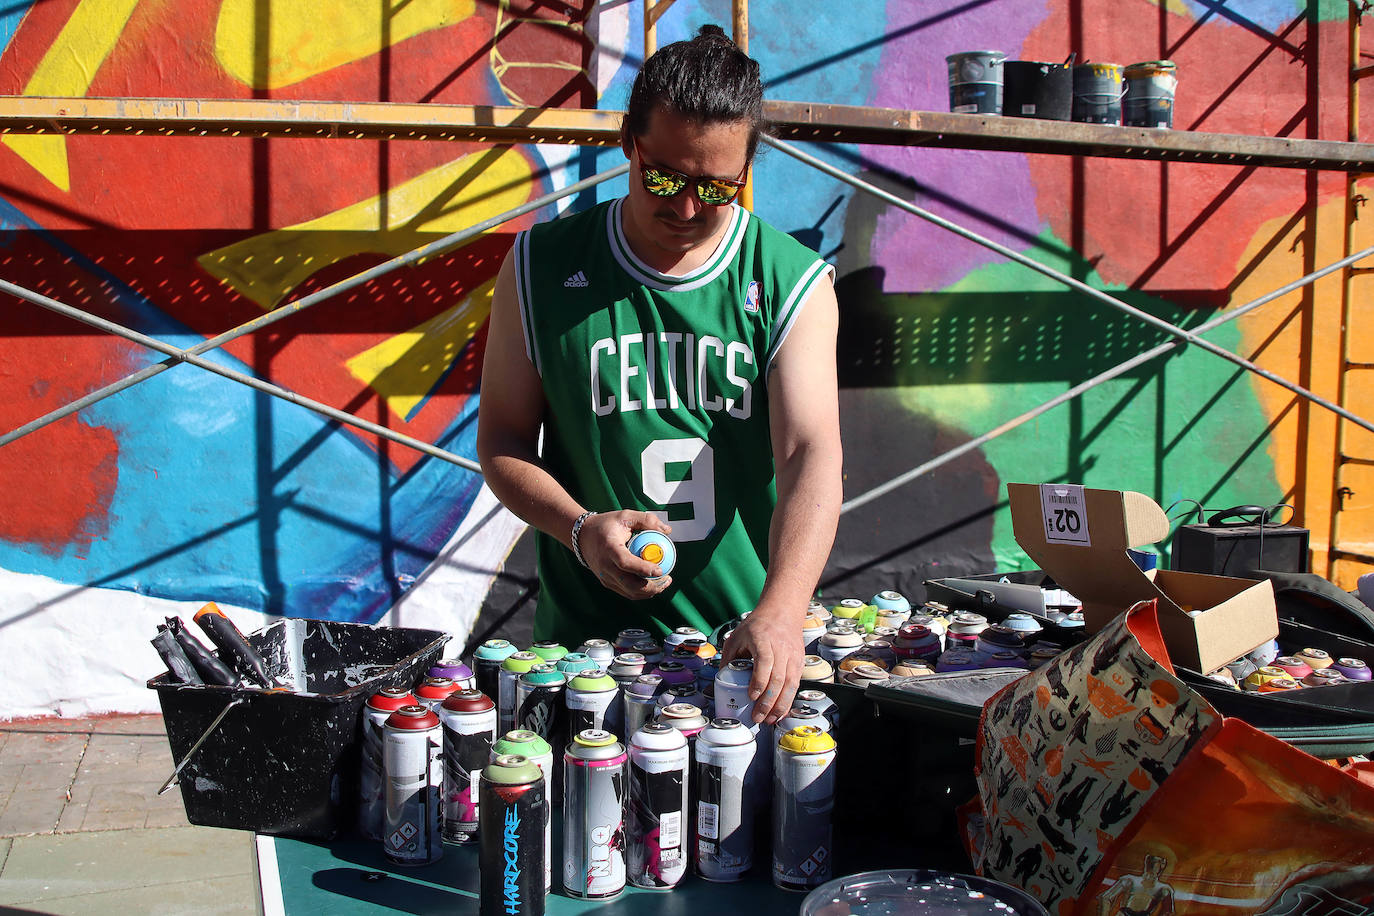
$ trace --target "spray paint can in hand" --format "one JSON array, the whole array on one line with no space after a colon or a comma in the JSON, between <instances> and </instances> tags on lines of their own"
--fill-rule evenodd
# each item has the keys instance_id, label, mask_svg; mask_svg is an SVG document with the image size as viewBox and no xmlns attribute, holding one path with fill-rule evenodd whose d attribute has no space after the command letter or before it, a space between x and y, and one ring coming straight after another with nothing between
<instances>
[{"instance_id":1,"label":"spray paint can in hand","mask_svg":"<svg viewBox=\"0 0 1374 916\"><path fill-rule=\"evenodd\" d=\"M540 657L531 652L515 652L504 659L499 670L496 701L498 710L498 731L503 734L515 727L515 720L518 709L517 688L520 677L536 665L542 663Z\"/></svg>"},{"instance_id":2,"label":"spray paint can in hand","mask_svg":"<svg viewBox=\"0 0 1374 916\"><path fill-rule=\"evenodd\" d=\"M753 865L755 811L758 801L753 796L755 789L749 775L757 750L754 734L738 720L731 717L718 717L698 735L694 767L696 784L694 857L698 874L710 881L731 882L739 880Z\"/></svg>"},{"instance_id":3,"label":"spray paint can in hand","mask_svg":"<svg viewBox=\"0 0 1374 916\"><path fill-rule=\"evenodd\" d=\"M554 797L553 786L554 755L549 743L533 732L521 728L507 733L492 746L492 762L500 757L513 755L525 757L537 767L544 780L544 797L551 801ZM544 839L544 859L545 864L544 887L546 893L552 889L552 869L551 818L546 818L543 825Z\"/></svg>"},{"instance_id":4,"label":"spray paint can in hand","mask_svg":"<svg viewBox=\"0 0 1374 916\"><path fill-rule=\"evenodd\" d=\"M522 755L500 755L482 772L479 787L480 828L479 832L480 916L543 916L547 887L541 882L541 874L547 871L546 848L540 837L542 827L550 821L546 785L537 767Z\"/></svg>"},{"instance_id":5,"label":"spray paint can in hand","mask_svg":"<svg viewBox=\"0 0 1374 916\"><path fill-rule=\"evenodd\" d=\"M385 780L385 810L383 851L387 860L397 865L414 866L430 864L442 857L443 764L440 720L432 711L421 705L401 707L389 716L384 727L383 765Z\"/></svg>"},{"instance_id":6,"label":"spray paint can in hand","mask_svg":"<svg viewBox=\"0 0 1374 916\"><path fill-rule=\"evenodd\" d=\"M774 755L773 858L773 880L775 885L785 890L807 891L830 880L832 868L832 816L834 803L836 743L829 734L812 726L802 726L780 736Z\"/></svg>"},{"instance_id":7,"label":"spray paint can in hand","mask_svg":"<svg viewBox=\"0 0 1374 916\"><path fill-rule=\"evenodd\" d=\"M475 651L473 657L475 688L494 700L499 697L499 672L505 659L516 652L516 647L506 639L491 639L482 643Z\"/></svg>"},{"instance_id":8,"label":"spray paint can in hand","mask_svg":"<svg viewBox=\"0 0 1374 916\"><path fill-rule=\"evenodd\" d=\"M385 803L383 749L384 743L383 734L384 724L391 714L402 707L418 705L418 699L406 688L386 687L372 695L366 702L363 713L362 763L360 777L359 832L369 840L382 840L385 815Z\"/></svg>"},{"instance_id":9,"label":"spray paint can in hand","mask_svg":"<svg viewBox=\"0 0 1374 916\"><path fill-rule=\"evenodd\" d=\"M626 815L626 856L629 882L639 888L670 889L684 877L689 856L690 814L688 809L689 755L685 736L677 729L659 722L648 722L632 736L629 749L629 790Z\"/></svg>"},{"instance_id":10,"label":"spray paint can in hand","mask_svg":"<svg viewBox=\"0 0 1374 916\"><path fill-rule=\"evenodd\" d=\"M753 701L747 693L754 674L754 661L750 658L736 658L727 663L719 672L716 679L715 699L716 709L719 718L732 718L747 723L752 722Z\"/></svg>"},{"instance_id":11,"label":"spray paint can in hand","mask_svg":"<svg viewBox=\"0 0 1374 916\"><path fill-rule=\"evenodd\" d=\"M491 749L496 737L497 718L494 702L477 690L459 690L447 697L438 710L443 732L444 764L444 795L443 838L445 842L463 844L475 841L479 822L477 780L481 771L489 762Z\"/></svg>"},{"instance_id":12,"label":"spray paint can in hand","mask_svg":"<svg viewBox=\"0 0 1374 916\"><path fill-rule=\"evenodd\" d=\"M626 885L624 814L627 754L624 746L605 730L590 729L579 732L568 746L564 758L564 842L563 885L568 894L577 898L604 900L619 895Z\"/></svg>"}]
</instances>

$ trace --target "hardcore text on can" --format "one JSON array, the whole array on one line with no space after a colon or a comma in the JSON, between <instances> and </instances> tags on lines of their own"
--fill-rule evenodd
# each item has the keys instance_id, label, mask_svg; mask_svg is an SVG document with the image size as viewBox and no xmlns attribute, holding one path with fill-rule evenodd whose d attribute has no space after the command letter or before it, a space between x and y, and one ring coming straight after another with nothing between
<instances>
[{"instance_id":1,"label":"hardcore text on can","mask_svg":"<svg viewBox=\"0 0 1374 916\"><path fill-rule=\"evenodd\" d=\"M547 870L546 849L541 836L543 825L549 822L549 807L545 782L536 766L522 755L499 755L481 774L479 782L480 840L479 844L480 916L543 916L547 889L541 874Z\"/></svg>"},{"instance_id":2,"label":"hardcore text on can","mask_svg":"<svg viewBox=\"0 0 1374 916\"><path fill-rule=\"evenodd\" d=\"M508 732L492 746L492 762L500 757L514 755L523 756L536 766L544 782L544 797L553 805L553 775L555 763L553 751L547 742L537 734L528 730L519 729ZM546 893L552 889L552 818L547 816L542 825L544 853L542 857L544 864L544 889Z\"/></svg>"}]
</instances>

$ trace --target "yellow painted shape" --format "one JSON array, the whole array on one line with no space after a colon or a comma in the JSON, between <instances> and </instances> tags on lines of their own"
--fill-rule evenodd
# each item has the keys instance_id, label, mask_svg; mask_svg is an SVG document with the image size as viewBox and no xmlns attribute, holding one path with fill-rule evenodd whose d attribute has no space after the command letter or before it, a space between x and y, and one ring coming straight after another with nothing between
<instances>
[{"instance_id":1,"label":"yellow painted shape","mask_svg":"<svg viewBox=\"0 0 1374 916\"><path fill-rule=\"evenodd\" d=\"M350 0L331 2L322 0L223 0L216 25L215 54L220 66L237 81L254 88L273 89L291 85L367 57L420 34L454 25L475 14L476 0L401 0L372 3ZM258 11L270 6L265 67L259 67Z\"/></svg>"},{"instance_id":2,"label":"yellow painted shape","mask_svg":"<svg viewBox=\"0 0 1374 916\"><path fill-rule=\"evenodd\" d=\"M408 419L453 363L488 317L495 283L494 279L482 285L460 303L409 331L400 333L348 360L346 365L352 375L376 391L396 415Z\"/></svg>"},{"instance_id":3,"label":"yellow painted shape","mask_svg":"<svg viewBox=\"0 0 1374 916\"><path fill-rule=\"evenodd\" d=\"M36 68L23 92L27 96L80 97L86 94L97 72L115 45L139 0L81 0ZM65 137L59 134L46 135L6 135L2 141L55 186L65 192L70 191L70 178Z\"/></svg>"},{"instance_id":4,"label":"yellow painted shape","mask_svg":"<svg viewBox=\"0 0 1374 916\"><path fill-rule=\"evenodd\" d=\"M1261 378L1246 374L1268 421L1277 421L1266 445L1273 461L1278 485L1287 493L1300 497L1305 511L1295 522L1309 528L1314 572L1325 575L1333 496L1336 441L1335 414L1312 404L1305 441L1300 441L1298 396ZM1341 259L1345 202L1342 194L1320 204L1315 213L1278 236L1289 216L1278 217L1260 226L1238 262L1242 270L1269 249L1231 293L1230 303L1238 306L1301 277L1307 271ZM1299 290L1263 306L1237 320L1243 338L1240 353L1280 376L1303 383L1302 325L1303 293ZM1338 400L1341 279L1339 272L1312 284L1312 332L1310 389L1334 402ZM1374 468L1346 467L1341 480L1355 491L1340 518L1340 547L1374 554ZM1359 275L1352 280L1352 360L1374 362L1374 279ZM1350 371L1346 406L1359 417L1374 418L1374 371ZM1374 459L1374 434L1346 423L1346 454ZM1374 222L1366 218L1355 222L1354 251L1374 245ZM1334 578L1340 586L1353 588L1356 574L1369 571L1341 563ZM1374 198L1374 184L1361 184L1362 193ZM1314 250L1305 261L1307 239L1315 237ZM1306 458L1306 473L1301 472L1299 453Z\"/></svg>"},{"instance_id":5,"label":"yellow painted shape","mask_svg":"<svg viewBox=\"0 0 1374 916\"><path fill-rule=\"evenodd\" d=\"M419 175L385 193L302 223L270 231L204 254L197 260L203 269L267 310L282 302L294 288L324 268L358 254L373 253L396 256L415 249L437 238L513 209L528 199L532 176L528 161L514 149L490 150L468 155Z\"/></svg>"},{"instance_id":6,"label":"yellow painted shape","mask_svg":"<svg viewBox=\"0 0 1374 916\"><path fill-rule=\"evenodd\" d=\"M1167 12L1191 20L1197 19L1193 12L1185 4L1182 0L1150 0L1155 6L1163 6Z\"/></svg>"}]
</instances>

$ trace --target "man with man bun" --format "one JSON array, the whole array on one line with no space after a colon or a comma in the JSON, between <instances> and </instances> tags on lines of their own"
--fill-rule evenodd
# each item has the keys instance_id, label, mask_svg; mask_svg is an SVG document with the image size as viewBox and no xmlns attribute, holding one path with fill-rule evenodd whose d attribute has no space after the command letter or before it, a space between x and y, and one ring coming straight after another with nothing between
<instances>
[{"instance_id":1,"label":"man with man bun","mask_svg":"<svg viewBox=\"0 0 1374 916\"><path fill-rule=\"evenodd\" d=\"M534 636L573 643L636 626L665 633L686 624L706 631L750 611L723 648L724 657L753 656L755 720L774 722L789 710L801 673L801 622L833 542L841 496L841 460L835 356L837 313L832 270L811 251L738 205L764 125L759 67L716 26L707 25L694 38L668 45L649 58L634 82L622 131L622 150L631 163L628 195L520 233L499 274L493 300L482 387L477 448L489 486L509 509L536 528L541 587ZM677 548L676 565L669 576L625 548L633 532L648 529L669 534Z\"/></svg>"}]
</instances>

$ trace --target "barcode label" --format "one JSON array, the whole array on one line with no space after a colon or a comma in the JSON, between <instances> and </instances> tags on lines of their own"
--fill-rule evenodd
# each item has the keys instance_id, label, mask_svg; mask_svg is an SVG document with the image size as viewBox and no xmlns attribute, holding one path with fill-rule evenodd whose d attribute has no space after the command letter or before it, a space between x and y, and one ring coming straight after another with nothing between
<instances>
[{"instance_id":1,"label":"barcode label","mask_svg":"<svg viewBox=\"0 0 1374 916\"><path fill-rule=\"evenodd\" d=\"M700 802L698 806L698 823L697 828L698 836L710 839L718 839L718 805Z\"/></svg>"},{"instance_id":2,"label":"barcode label","mask_svg":"<svg viewBox=\"0 0 1374 916\"><path fill-rule=\"evenodd\" d=\"M681 845L681 812L673 812L660 815L660 848L665 851L675 849Z\"/></svg>"}]
</instances>

